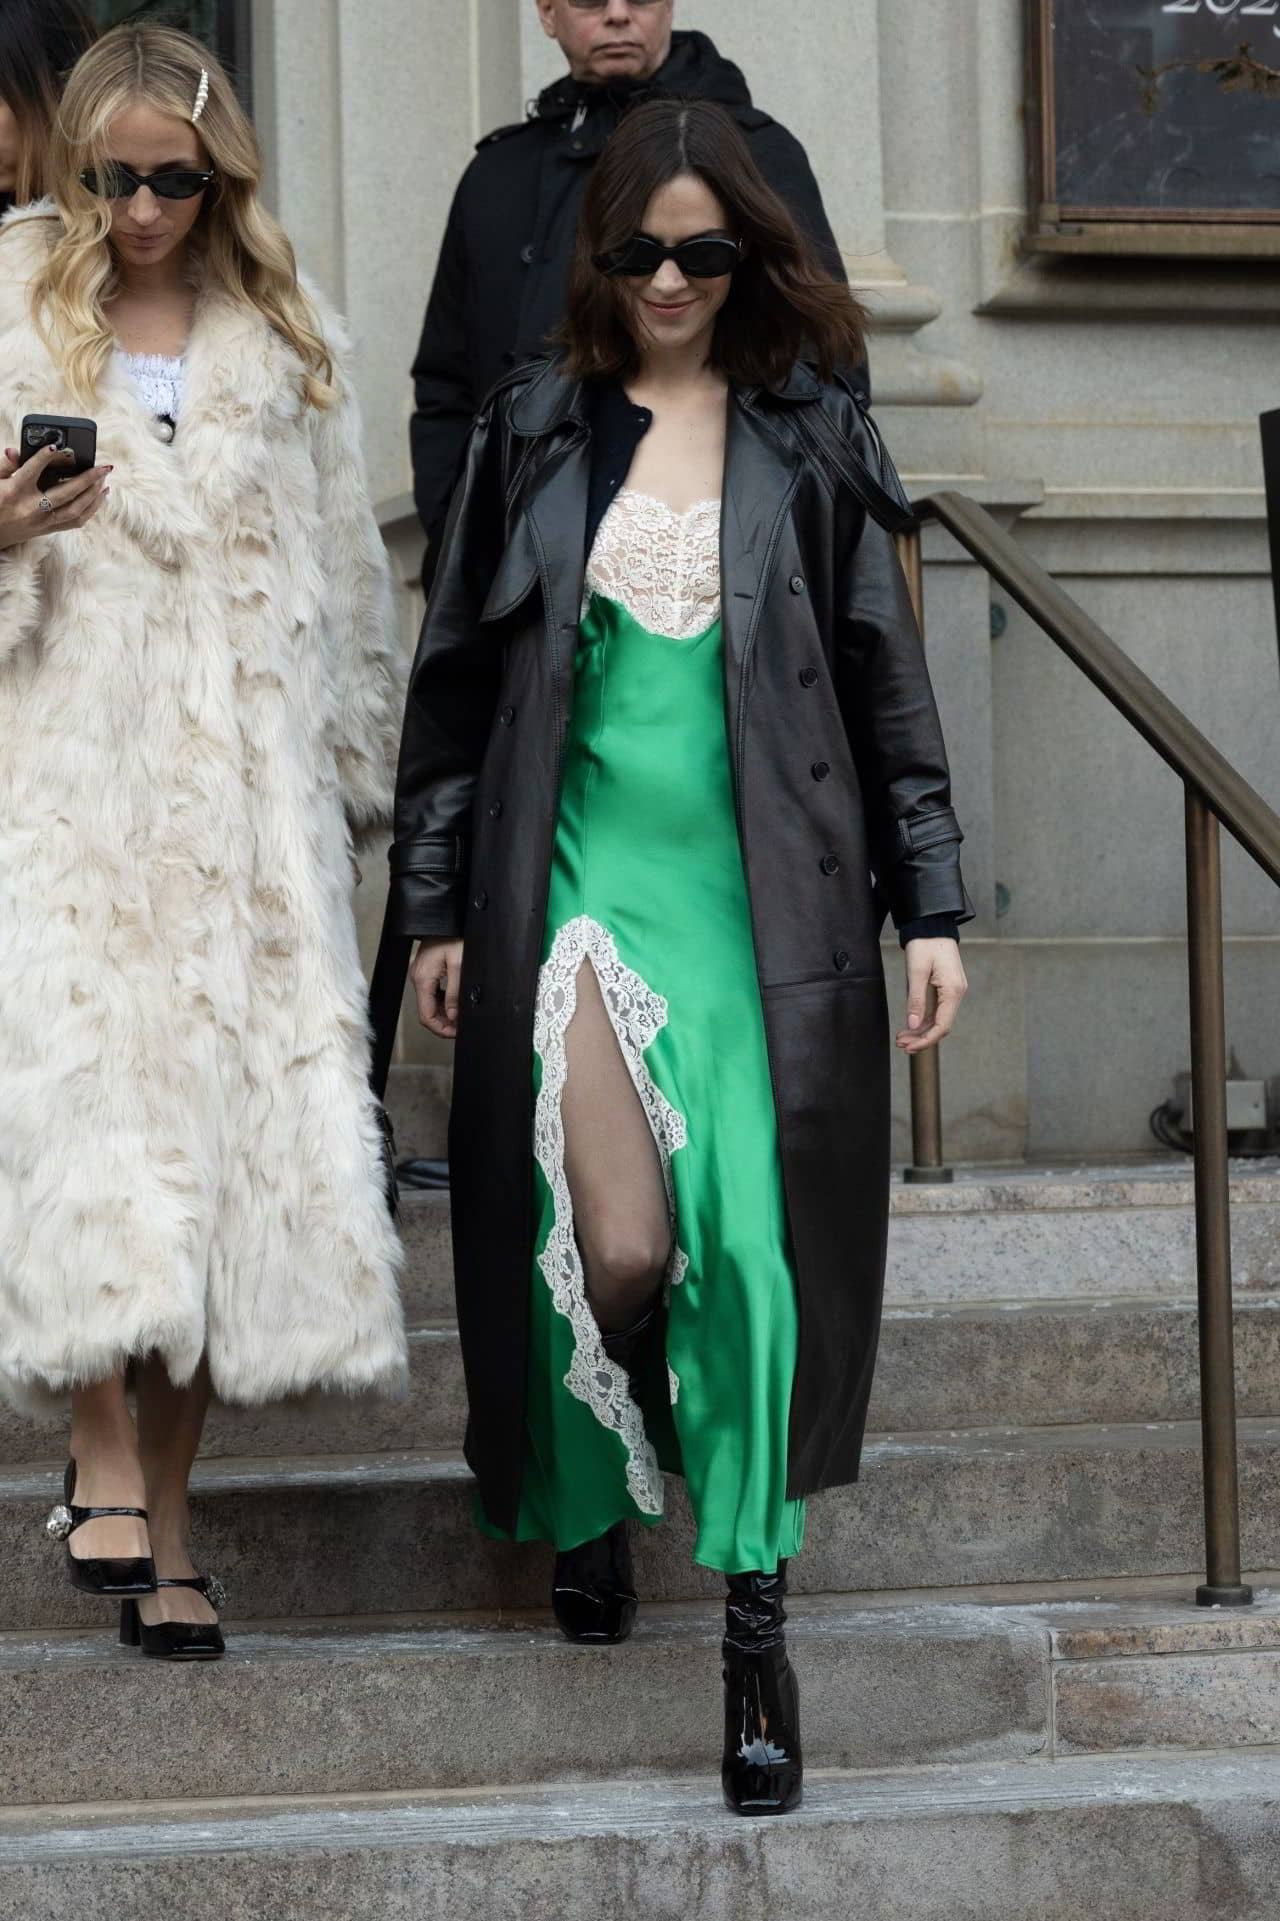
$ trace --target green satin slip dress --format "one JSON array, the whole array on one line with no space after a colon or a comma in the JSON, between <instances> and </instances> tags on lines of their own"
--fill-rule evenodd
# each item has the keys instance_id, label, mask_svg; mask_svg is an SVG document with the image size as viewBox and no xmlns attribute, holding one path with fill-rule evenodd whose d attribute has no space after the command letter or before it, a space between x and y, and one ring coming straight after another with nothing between
<instances>
[{"instance_id":1,"label":"green satin slip dress","mask_svg":"<svg viewBox=\"0 0 1280 1921\"><path fill-rule=\"evenodd\" d=\"M663 1469L684 1475L696 1526L695 1562L724 1572L769 1571L803 1545L804 1501L787 1499L788 1429L799 1327L775 1115L726 733L718 591L718 503L702 503L686 517L624 489L603 522L593 559L629 500L656 542L675 542L677 560L701 537L715 592L701 606L718 617L688 638L655 632L587 576L589 597L580 630L535 1020L536 1229L522 1500L515 1536L572 1548L627 1517L654 1526L663 1514ZM626 1373L606 1356L586 1295L565 1173L560 1101L577 975L584 959L593 966L620 1047L653 1131L670 1199L674 1248L666 1283L665 1343L633 1399ZM650 608L671 604L638 591L626 600Z\"/></svg>"}]
</instances>

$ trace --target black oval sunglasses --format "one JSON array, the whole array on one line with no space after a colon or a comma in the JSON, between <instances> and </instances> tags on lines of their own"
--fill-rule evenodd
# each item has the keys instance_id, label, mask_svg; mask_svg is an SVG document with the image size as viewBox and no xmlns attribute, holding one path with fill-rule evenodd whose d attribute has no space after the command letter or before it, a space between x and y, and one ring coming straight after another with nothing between
<instances>
[{"instance_id":1,"label":"black oval sunglasses","mask_svg":"<svg viewBox=\"0 0 1280 1921\"><path fill-rule=\"evenodd\" d=\"M636 234L620 248L593 256L593 265L607 276L652 277L667 259L673 260L684 277L694 279L721 277L734 271L742 262L743 250L740 242L723 236L695 236L672 247L665 247L648 235Z\"/></svg>"},{"instance_id":2,"label":"black oval sunglasses","mask_svg":"<svg viewBox=\"0 0 1280 1921\"><path fill-rule=\"evenodd\" d=\"M143 176L123 164L112 162L101 170L87 169L80 174L80 182L91 194L110 199L130 199L145 186L161 199L182 200L194 197L212 185L216 178L215 172L178 169L170 169Z\"/></svg>"}]
</instances>

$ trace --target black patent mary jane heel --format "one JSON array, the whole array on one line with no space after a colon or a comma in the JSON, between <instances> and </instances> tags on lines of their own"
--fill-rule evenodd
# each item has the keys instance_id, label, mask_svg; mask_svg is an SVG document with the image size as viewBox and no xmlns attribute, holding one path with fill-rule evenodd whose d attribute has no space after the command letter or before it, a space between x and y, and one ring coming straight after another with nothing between
<instances>
[{"instance_id":1,"label":"black patent mary jane heel","mask_svg":"<svg viewBox=\"0 0 1280 1921\"><path fill-rule=\"evenodd\" d=\"M154 1562L150 1556L125 1558L78 1558L71 1553L70 1537L77 1529L96 1519L117 1516L147 1520L147 1510L134 1507L79 1507L73 1502L76 1480L76 1464L73 1458L68 1464L64 1477L64 1500L52 1509L46 1521L46 1532L52 1540L65 1542L69 1580L74 1587L86 1593L111 1597L152 1593L157 1586Z\"/></svg>"},{"instance_id":2,"label":"black patent mary jane heel","mask_svg":"<svg viewBox=\"0 0 1280 1921\"><path fill-rule=\"evenodd\" d=\"M753 1572L729 1576L724 1646L725 1736L721 1781L728 1809L746 1817L786 1814L801 1804L803 1785L798 1686L788 1658L784 1634L785 1562L781 1562L776 1575Z\"/></svg>"},{"instance_id":3,"label":"black patent mary jane heel","mask_svg":"<svg viewBox=\"0 0 1280 1921\"><path fill-rule=\"evenodd\" d=\"M217 1623L162 1622L150 1626L141 1620L136 1600L125 1600L121 1606L120 1639L122 1645L140 1648L145 1656L174 1661L217 1660L225 1654L225 1641ZM215 1576L198 1576L193 1578L157 1580L157 1589L186 1588L199 1592L217 1611L224 1606L226 1597L222 1584Z\"/></svg>"}]
</instances>

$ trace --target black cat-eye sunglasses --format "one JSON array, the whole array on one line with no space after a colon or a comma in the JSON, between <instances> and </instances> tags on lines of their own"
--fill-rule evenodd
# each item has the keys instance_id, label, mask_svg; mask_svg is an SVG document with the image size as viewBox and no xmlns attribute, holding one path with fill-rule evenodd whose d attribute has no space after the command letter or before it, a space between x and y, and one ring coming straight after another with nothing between
<instances>
[{"instance_id":1,"label":"black cat-eye sunglasses","mask_svg":"<svg viewBox=\"0 0 1280 1921\"><path fill-rule=\"evenodd\" d=\"M212 185L217 177L215 172L180 169L167 169L148 175L141 175L121 163L109 163L102 171L87 169L80 174L80 181L90 193L109 199L130 199L144 187L161 199L184 200L194 197Z\"/></svg>"},{"instance_id":2,"label":"black cat-eye sunglasses","mask_svg":"<svg viewBox=\"0 0 1280 1921\"><path fill-rule=\"evenodd\" d=\"M593 265L605 275L649 278L656 274L666 260L673 260L684 277L694 279L722 277L733 272L742 262L743 250L740 242L723 236L694 236L673 247L665 247L648 235L639 233L630 238L622 247L593 256Z\"/></svg>"}]
</instances>

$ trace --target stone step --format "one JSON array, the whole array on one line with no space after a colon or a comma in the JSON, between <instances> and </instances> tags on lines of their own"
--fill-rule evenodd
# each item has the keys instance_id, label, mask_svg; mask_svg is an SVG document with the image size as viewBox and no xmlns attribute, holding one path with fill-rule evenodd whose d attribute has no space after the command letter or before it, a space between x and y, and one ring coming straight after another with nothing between
<instances>
[{"instance_id":1,"label":"stone step","mask_svg":"<svg viewBox=\"0 0 1280 1921\"><path fill-rule=\"evenodd\" d=\"M896 1182L891 1191L886 1300L891 1306L1196 1297L1196 1272L1192 1182L1187 1163L1134 1170L1053 1169L961 1170L951 1186L913 1187ZM1235 1162L1232 1182L1233 1276L1237 1294L1280 1294L1280 1170ZM406 1309L415 1323L446 1318L453 1313L447 1195L407 1192L403 1197Z\"/></svg>"},{"instance_id":2,"label":"stone step","mask_svg":"<svg viewBox=\"0 0 1280 1921\"><path fill-rule=\"evenodd\" d=\"M66 1915L175 1914L187 1921L302 1914L312 1921L419 1921L427 1914L468 1921L511 1915L589 1921L621 1914L642 1921L721 1921L750 1910L784 1912L790 1921L825 1921L857 1911L888 1921L1073 1921L1094 1913L1119 1921L1270 1921L1274 1917L1280 1757L1264 1755L990 1763L870 1774L810 1773L803 1808L782 1821L746 1821L725 1813L716 1783L705 1778L553 1786L479 1795L450 1792L0 1812L0 1880L7 1910L25 1921L63 1921Z\"/></svg>"},{"instance_id":3,"label":"stone step","mask_svg":"<svg viewBox=\"0 0 1280 1921\"><path fill-rule=\"evenodd\" d=\"M402 1190L400 1200L400 1228L405 1250L405 1261L400 1284L406 1317L412 1326L451 1320L456 1311L450 1225L450 1198L448 1193Z\"/></svg>"},{"instance_id":4,"label":"stone step","mask_svg":"<svg viewBox=\"0 0 1280 1921\"><path fill-rule=\"evenodd\" d=\"M872 1430L912 1432L947 1428L1183 1420L1198 1418L1198 1357L1195 1303L1152 1300L1121 1303L1035 1303L1020 1307L890 1309L885 1315L871 1414ZM396 1402L337 1396L253 1409L215 1409L210 1416L202 1451L209 1457L346 1453L459 1446L465 1433L466 1397L456 1329L449 1323L414 1330L410 1338L412 1386L408 1400ZM1234 1324L1240 1415L1265 1419L1280 1414L1280 1296L1240 1297ZM0 1405L0 1462L18 1462L61 1451L67 1422L60 1413L34 1421Z\"/></svg>"},{"instance_id":5,"label":"stone step","mask_svg":"<svg viewBox=\"0 0 1280 1921\"><path fill-rule=\"evenodd\" d=\"M877 1437L867 1446L863 1482L813 1499L807 1547L793 1567L796 1592L827 1593L1184 1572L1200 1566L1202 1510L1199 1428L1192 1424L977 1430ZM232 1616L243 1619L545 1605L549 1579L549 1552L539 1543L517 1548L485 1538L472 1526L472 1478L458 1454L422 1452L200 1462L193 1477L196 1553L229 1583ZM59 1486L56 1469L46 1466L0 1471L0 1628L87 1625L104 1618L103 1606L72 1591L40 1523ZM1246 1563L1256 1567L1280 1563L1280 1423L1240 1423L1242 1503ZM715 1576L691 1565L692 1532L683 1486L671 1483L667 1526L635 1530L638 1581L647 1599L676 1600L719 1591Z\"/></svg>"},{"instance_id":6,"label":"stone step","mask_svg":"<svg viewBox=\"0 0 1280 1921\"><path fill-rule=\"evenodd\" d=\"M909 1431L946 1428L1198 1420L1200 1403L1197 1305L1194 1300L1152 1298L1135 1300L1002 1302L976 1306L889 1307L885 1312L869 1421L873 1431ZM1239 1294L1234 1315L1238 1413L1263 1420L1280 1414L1280 1296Z\"/></svg>"},{"instance_id":7,"label":"stone step","mask_svg":"<svg viewBox=\"0 0 1280 1921\"><path fill-rule=\"evenodd\" d=\"M962 1169L950 1186L914 1187L898 1184L892 1189L887 1298L894 1304L1195 1295L1196 1279L1193 1184L1189 1160L1123 1169L1030 1167L992 1171ZM1233 1274L1237 1292L1280 1292L1280 1163L1234 1162L1231 1177Z\"/></svg>"},{"instance_id":8,"label":"stone step","mask_svg":"<svg viewBox=\"0 0 1280 1921\"><path fill-rule=\"evenodd\" d=\"M622 1649L570 1647L546 1614L376 1619L242 1628L232 1633L227 1661L193 1670L175 1687L174 1670L113 1645L108 1633L72 1631L0 1635L0 1805L509 1786L667 1773L715 1775L721 1729L717 1602L645 1607L632 1641ZM801 1684L805 1751L809 1768L874 1768L1062 1756L1118 1750L1264 1747L1280 1739L1280 1593L1261 1590L1252 1609L1198 1610L1185 1595L1116 1585L1110 1594L1071 1601L1017 1589L1015 1600L939 1602L920 1592L857 1606L833 1597L792 1600L788 1642ZM66 1741L65 1706L75 1700L77 1740Z\"/></svg>"},{"instance_id":9,"label":"stone step","mask_svg":"<svg viewBox=\"0 0 1280 1921\"><path fill-rule=\"evenodd\" d=\"M397 1158L444 1158L447 1154L447 1128L452 1086L452 1069L447 1067L405 1064L393 1066L389 1074L385 1104L394 1128Z\"/></svg>"},{"instance_id":10,"label":"stone step","mask_svg":"<svg viewBox=\"0 0 1280 1921\"><path fill-rule=\"evenodd\" d=\"M0 1729L0 1804L478 1787L606 1777L616 1773L714 1773L722 1734L718 1606L699 1603L646 1609L632 1641L622 1648L571 1647L546 1615L464 1624L387 1620L239 1630L231 1636L227 1660L192 1671L175 1690L172 1669L116 1646L103 1632L0 1636L0 1683L6 1706ZM789 1641L806 1692L805 1751L810 1765L852 1767L1036 1755L1046 1750L1049 1723L1048 1634L1043 1625L980 1609L851 1610L845 1602L797 1601ZM75 1701L77 1740L66 1741L65 1706Z\"/></svg>"}]
</instances>

